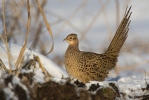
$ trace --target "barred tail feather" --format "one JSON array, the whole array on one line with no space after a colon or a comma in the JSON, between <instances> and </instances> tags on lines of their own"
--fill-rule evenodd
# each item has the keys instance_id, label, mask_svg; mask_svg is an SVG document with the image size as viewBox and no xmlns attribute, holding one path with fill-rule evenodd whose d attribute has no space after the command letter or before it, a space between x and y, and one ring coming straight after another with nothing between
<instances>
[{"instance_id":1,"label":"barred tail feather","mask_svg":"<svg viewBox=\"0 0 149 100\"><path fill-rule=\"evenodd\" d=\"M108 48L106 52L104 53L106 54L115 55L113 56L118 56L119 53L121 48L123 45L128 35L129 27L129 25L131 21L130 22L130 17L132 12L130 12L131 8L131 6L127 12L127 7L123 18L123 19L120 24L115 34L115 35L112 40L111 43Z\"/></svg>"}]
</instances>

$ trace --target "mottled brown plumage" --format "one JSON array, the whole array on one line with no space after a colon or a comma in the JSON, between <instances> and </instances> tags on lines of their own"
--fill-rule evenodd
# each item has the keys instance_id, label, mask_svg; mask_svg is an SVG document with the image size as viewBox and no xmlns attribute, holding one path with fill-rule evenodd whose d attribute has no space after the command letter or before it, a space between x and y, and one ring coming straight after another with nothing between
<instances>
[{"instance_id":1,"label":"mottled brown plumage","mask_svg":"<svg viewBox=\"0 0 149 100\"><path fill-rule=\"evenodd\" d=\"M121 48L126 40L129 29L129 27L128 29L130 21L129 19L131 15L130 8L131 10L131 6L128 11L126 10L124 17L115 34L106 52L102 54L93 53L93 52L80 51L79 48L79 41L76 34L71 34L67 36L64 40L68 42L69 44L69 45L65 54L65 66L67 71L69 75L74 77L85 83L91 81L102 81L106 78L108 73L109 73L109 70L113 69L116 65L117 59Z\"/></svg>"}]
</instances>

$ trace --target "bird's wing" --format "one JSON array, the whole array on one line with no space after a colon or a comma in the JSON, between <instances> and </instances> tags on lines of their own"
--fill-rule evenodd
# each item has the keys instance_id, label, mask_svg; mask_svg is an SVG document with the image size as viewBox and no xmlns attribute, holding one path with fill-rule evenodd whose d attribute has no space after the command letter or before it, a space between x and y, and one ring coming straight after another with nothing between
<instances>
[{"instance_id":1,"label":"bird's wing","mask_svg":"<svg viewBox=\"0 0 149 100\"><path fill-rule=\"evenodd\" d=\"M111 61L107 58L105 58L107 57L101 54L98 54L90 52L83 52L81 56L80 56L78 60L78 63L79 67L78 65L79 70L84 72L84 73L88 75L89 79L103 81L107 75L109 70L107 70L107 67L110 62L111 64Z\"/></svg>"}]
</instances>

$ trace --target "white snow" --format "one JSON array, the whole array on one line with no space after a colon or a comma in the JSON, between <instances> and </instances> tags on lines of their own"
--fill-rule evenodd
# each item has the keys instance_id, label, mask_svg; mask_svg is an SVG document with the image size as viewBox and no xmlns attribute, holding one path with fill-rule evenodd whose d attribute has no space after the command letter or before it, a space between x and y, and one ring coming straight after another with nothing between
<instances>
[{"instance_id":1,"label":"white snow","mask_svg":"<svg viewBox=\"0 0 149 100\"><path fill-rule=\"evenodd\" d=\"M133 100L138 100L137 96L149 95L149 92L145 89L147 89L147 85L148 83L149 85L149 77L146 78L146 82L145 79L145 77L141 77L131 76L131 77L130 76L126 77L119 78L118 81L116 77L114 81L114 79L111 81L102 81L104 82L93 81L89 83L86 83L86 84L88 90L92 84L96 84L95 85L99 84L101 86L106 87L110 87L109 84L110 83L116 83L114 84L118 87L120 94L124 93L125 95L125 97L122 97L122 94L121 97L122 98L116 98L119 100L121 100L123 98L124 100L127 100L133 98ZM94 94L97 90L93 92ZM145 83L147 82L147 84ZM136 99L134 99L135 97Z\"/></svg>"},{"instance_id":2,"label":"white snow","mask_svg":"<svg viewBox=\"0 0 149 100\"><path fill-rule=\"evenodd\" d=\"M148 89L147 91L147 85L148 83L149 85L149 77L146 77L146 82L145 79L145 74L142 78L142 76L133 76L121 77L119 76L110 80L107 80L102 82L94 81L85 84L86 86L87 91L93 83L94 84L96 85L98 84L102 87L110 87L109 83L115 83L116 87L117 86L120 93L121 97L117 98L119 100L123 99L125 100L132 99L132 98L137 100L136 96L149 95ZM33 51L27 50L24 52L27 53L26 58L25 56L25 61L28 61L33 58L33 55L39 56L40 59L44 67L54 78L51 79L51 81L54 81L60 84L62 84L66 82L66 80L65 79L61 79L62 77L66 77L68 76L65 70L56 65L56 64L49 59L42 55ZM44 74L43 76L42 71L38 66L37 68L29 70L25 70L25 69L20 72L30 72L34 71L35 72L35 76L34 77L36 82L44 82ZM4 49L5 47L6 46L2 45L0 47L0 57L8 69L8 63L6 50ZM20 46L15 45L11 45L11 53L15 61L16 61L21 48ZM4 89L4 90L7 96L8 95L7 99L12 98L16 99L16 98L11 90L13 88L12 84L9 83L8 87ZM20 79L16 77L13 77L13 81L12 79L13 84L18 84L28 93L27 89L21 82L20 84ZM141 58L134 56L134 58L130 55L128 54L124 54L126 57L127 55L126 60L130 59L134 59L134 62L141 62L142 60ZM120 58L122 62L122 59L124 62L124 58ZM126 96L122 96L123 92L125 95ZM92 92L95 93L98 89L95 91ZM2 81L0 81L0 82L4 82ZM147 82L147 84L145 83Z\"/></svg>"},{"instance_id":3,"label":"white snow","mask_svg":"<svg viewBox=\"0 0 149 100\"><path fill-rule=\"evenodd\" d=\"M54 77L62 78L60 77L64 76L62 77L66 77L68 76L65 70L62 68L58 66L52 61L46 57L36 52L28 50L27 48L25 51L25 57L24 61L26 62L32 59L33 59L33 55L35 55L39 57L44 67L50 74L51 75ZM5 45L1 44L0 45L0 57L7 68L9 68L8 63L7 55L5 47ZM16 63L16 59L17 60L20 50L21 50L21 46L15 45L16 44L11 44L10 46L10 50L13 58ZM44 82L42 71L38 66L35 70L34 68L35 76L36 81L40 82ZM10 66L13 67L14 70L14 66Z\"/></svg>"},{"instance_id":4,"label":"white snow","mask_svg":"<svg viewBox=\"0 0 149 100\"><path fill-rule=\"evenodd\" d=\"M130 96L134 97L135 96L139 96L144 94L149 94L149 92L147 93L146 89L144 92L142 89L142 88L146 88L147 86L147 84L145 83L145 77L141 77L131 76L132 77L128 77L120 78L117 83L117 84L120 89L121 92L126 93ZM149 79L146 80L147 82L148 80L148 85L149 83Z\"/></svg>"},{"instance_id":5,"label":"white snow","mask_svg":"<svg viewBox=\"0 0 149 100\"><path fill-rule=\"evenodd\" d=\"M125 66L127 62L128 65L132 65L138 63L140 63L145 60L139 56L136 55L132 53L131 53L124 52L120 54L118 62L119 65L124 66Z\"/></svg>"},{"instance_id":6,"label":"white snow","mask_svg":"<svg viewBox=\"0 0 149 100\"><path fill-rule=\"evenodd\" d=\"M6 100L18 100L18 99L15 95L13 91L9 88L7 87L8 88L4 88L4 91L6 96Z\"/></svg>"},{"instance_id":7,"label":"white snow","mask_svg":"<svg viewBox=\"0 0 149 100\"><path fill-rule=\"evenodd\" d=\"M21 83L19 78L15 76L14 76L12 80L13 85L18 85L24 89L22 90L25 90L27 94L27 98L29 99L29 93L27 88L25 87L27 86L25 86Z\"/></svg>"}]
</instances>

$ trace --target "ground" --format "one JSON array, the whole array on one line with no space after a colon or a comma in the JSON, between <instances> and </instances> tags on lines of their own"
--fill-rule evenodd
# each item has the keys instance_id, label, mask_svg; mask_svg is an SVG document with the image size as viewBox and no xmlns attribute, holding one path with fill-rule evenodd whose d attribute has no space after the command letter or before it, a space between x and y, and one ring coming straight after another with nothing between
<instances>
[{"instance_id":1,"label":"ground","mask_svg":"<svg viewBox=\"0 0 149 100\"><path fill-rule=\"evenodd\" d=\"M22 68L21 69L19 74L17 75L14 73L8 73L2 70L0 70L0 100L131 100L129 99L136 100L148 100L149 98L149 77L145 75L146 76L135 76L137 75L132 76L122 77L118 76L118 77L100 82L96 81L94 81L87 83L83 83L76 79L70 79L67 74L65 70L59 67L50 60L42 55L39 54L35 52L30 52L26 50L27 54ZM3 52L0 48L1 55L0 55L3 62L6 66L8 69L8 63L6 57ZM17 57L20 47L16 46L12 49L15 49L13 53L15 53L12 55ZM36 61L32 64L31 62L35 60L35 56L39 57L39 61ZM14 60L16 59L14 56ZM16 71L18 70L14 70L14 72Z\"/></svg>"}]
</instances>

